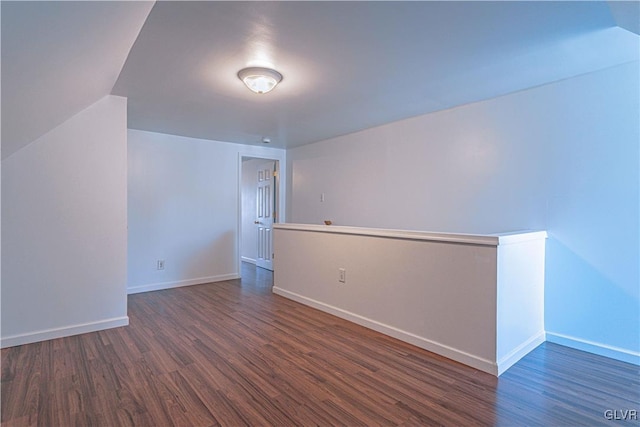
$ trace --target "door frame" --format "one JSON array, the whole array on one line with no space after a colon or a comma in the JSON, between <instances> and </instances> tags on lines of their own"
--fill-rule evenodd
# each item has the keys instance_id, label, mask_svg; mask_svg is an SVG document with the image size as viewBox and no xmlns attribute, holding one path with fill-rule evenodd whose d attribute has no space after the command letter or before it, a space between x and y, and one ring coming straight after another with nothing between
<instances>
[{"instance_id":1,"label":"door frame","mask_svg":"<svg viewBox=\"0 0 640 427\"><path fill-rule=\"evenodd\" d=\"M238 203L237 210L237 221L236 252L237 276L241 277L242 250L241 246L243 229L242 218L242 179L243 159L255 159L269 161L275 161L275 167L276 173L274 189L275 195L275 205L277 208L277 215L274 224L286 222L286 155L283 149L282 153L264 152L258 150L252 151L240 151L238 155L238 174L237 187L238 185L237 198Z\"/></svg>"}]
</instances>

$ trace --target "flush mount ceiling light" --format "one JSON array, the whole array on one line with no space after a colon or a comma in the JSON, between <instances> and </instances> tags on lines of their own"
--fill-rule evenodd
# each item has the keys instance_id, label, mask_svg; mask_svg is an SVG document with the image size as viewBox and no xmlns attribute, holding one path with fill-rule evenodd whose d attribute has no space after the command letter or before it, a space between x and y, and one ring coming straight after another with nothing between
<instances>
[{"instance_id":1,"label":"flush mount ceiling light","mask_svg":"<svg viewBox=\"0 0 640 427\"><path fill-rule=\"evenodd\" d=\"M272 90L282 79L282 75L278 72L272 69L260 67L251 67L243 69L238 72L238 76L251 91L260 94L266 93Z\"/></svg>"}]
</instances>

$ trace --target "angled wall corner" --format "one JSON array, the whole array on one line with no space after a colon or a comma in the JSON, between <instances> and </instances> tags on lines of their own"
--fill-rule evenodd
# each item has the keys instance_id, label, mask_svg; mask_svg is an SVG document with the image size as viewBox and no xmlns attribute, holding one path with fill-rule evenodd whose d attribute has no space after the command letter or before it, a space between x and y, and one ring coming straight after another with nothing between
<instances>
[{"instance_id":1,"label":"angled wall corner","mask_svg":"<svg viewBox=\"0 0 640 427\"><path fill-rule=\"evenodd\" d=\"M633 1L615 1L609 0L608 3L610 9L613 17L616 23L619 27L629 31L637 35L640 35L640 3Z\"/></svg>"},{"instance_id":2,"label":"angled wall corner","mask_svg":"<svg viewBox=\"0 0 640 427\"><path fill-rule=\"evenodd\" d=\"M2 107L2 159L6 158L39 138L49 131L110 94L129 54L155 2L151 1L53 2L2 2Z\"/></svg>"}]
</instances>

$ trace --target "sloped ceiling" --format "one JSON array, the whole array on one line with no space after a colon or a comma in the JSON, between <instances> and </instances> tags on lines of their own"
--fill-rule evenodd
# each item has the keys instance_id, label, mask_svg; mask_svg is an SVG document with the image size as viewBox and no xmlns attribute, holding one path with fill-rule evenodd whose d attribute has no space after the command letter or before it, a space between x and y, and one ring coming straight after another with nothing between
<instances>
[{"instance_id":1,"label":"sloped ceiling","mask_svg":"<svg viewBox=\"0 0 640 427\"><path fill-rule=\"evenodd\" d=\"M1 51L2 55L2 159L7 157L111 92L129 52L154 2L54 2L3 2L1 3L2 25Z\"/></svg>"},{"instance_id":2,"label":"sloped ceiling","mask_svg":"<svg viewBox=\"0 0 640 427\"><path fill-rule=\"evenodd\" d=\"M149 5L106 2L42 2L10 7L8 17L2 4L2 102L9 115L2 117L3 157L109 92L129 98L129 128L248 144L259 144L263 136L270 137L275 147L293 147L409 117L506 94L639 59L639 38L631 26L637 9L597 2L184 2L160 1L146 17ZM235 74L242 68L254 65L274 67L284 75L283 82L270 94L258 95L249 92Z\"/></svg>"},{"instance_id":3,"label":"sloped ceiling","mask_svg":"<svg viewBox=\"0 0 640 427\"><path fill-rule=\"evenodd\" d=\"M131 52L113 93L129 97L129 127L202 138L260 145L262 136L270 137L274 146L293 147L409 117L489 98L601 69L638 58L638 36L617 27L607 2L157 2ZM250 65L272 66L284 75L283 82L270 94L256 95L246 89L235 73Z\"/></svg>"}]
</instances>

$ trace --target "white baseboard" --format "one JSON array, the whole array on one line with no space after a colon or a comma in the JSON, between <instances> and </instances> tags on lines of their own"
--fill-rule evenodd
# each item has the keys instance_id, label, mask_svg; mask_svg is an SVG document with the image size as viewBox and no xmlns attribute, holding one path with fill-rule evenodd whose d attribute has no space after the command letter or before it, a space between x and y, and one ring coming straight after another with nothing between
<instances>
[{"instance_id":1,"label":"white baseboard","mask_svg":"<svg viewBox=\"0 0 640 427\"><path fill-rule=\"evenodd\" d=\"M636 365L640 365L640 352L635 352L625 349L583 339L562 334L550 332L546 332L547 341L595 354L606 357L629 363Z\"/></svg>"},{"instance_id":2,"label":"white baseboard","mask_svg":"<svg viewBox=\"0 0 640 427\"><path fill-rule=\"evenodd\" d=\"M5 337L0 338L0 347L4 348L54 339L103 330L128 325L129 321L128 315L121 317L92 322L61 327Z\"/></svg>"},{"instance_id":3,"label":"white baseboard","mask_svg":"<svg viewBox=\"0 0 640 427\"><path fill-rule=\"evenodd\" d=\"M350 312L300 295L275 286L272 291L276 294L352 322L400 340L480 370L498 376L498 368L497 364L491 361L462 351L425 338Z\"/></svg>"},{"instance_id":4,"label":"white baseboard","mask_svg":"<svg viewBox=\"0 0 640 427\"><path fill-rule=\"evenodd\" d=\"M127 289L127 294L133 294L152 291L168 289L186 286L189 286L235 279L240 278L240 275L236 273L221 275L204 277L185 280L155 283L131 287Z\"/></svg>"},{"instance_id":5,"label":"white baseboard","mask_svg":"<svg viewBox=\"0 0 640 427\"><path fill-rule=\"evenodd\" d=\"M543 330L528 339L510 352L497 362L498 376L500 375L541 344L545 342L546 338L545 330Z\"/></svg>"},{"instance_id":6,"label":"white baseboard","mask_svg":"<svg viewBox=\"0 0 640 427\"><path fill-rule=\"evenodd\" d=\"M244 262L250 263L255 265L258 262L254 259L242 256L241 257L241 261Z\"/></svg>"}]
</instances>

